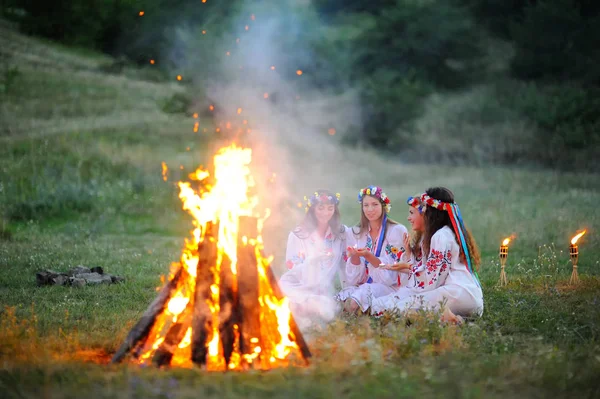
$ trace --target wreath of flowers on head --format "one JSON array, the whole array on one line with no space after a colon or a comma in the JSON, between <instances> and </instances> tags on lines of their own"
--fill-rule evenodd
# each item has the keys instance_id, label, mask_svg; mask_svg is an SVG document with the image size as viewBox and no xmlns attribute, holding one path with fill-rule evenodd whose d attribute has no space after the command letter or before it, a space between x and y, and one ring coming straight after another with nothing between
<instances>
[{"instance_id":1,"label":"wreath of flowers on head","mask_svg":"<svg viewBox=\"0 0 600 399\"><path fill-rule=\"evenodd\" d=\"M381 187L375 186L367 186L369 187L363 188L359 191L358 198L358 202L361 203L365 195L371 196L377 198L383 203L386 213L389 213L391 210L391 202L389 198L383 191Z\"/></svg>"},{"instance_id":2,"label":"wreath of flowers on head","mask_svg":"<svg viewBox=\"0 0 600 399\"><path fill-rule=\"evenodd\" d=\"M454 203L444 202L440 200L435 199L431 197L424 192L421 196L408 197L407 204L418 209L419 213L425 212L427 206L443 211L447 211L450 206L454 205Z\"/></svg>"},{"instance_id":3,"label":"wreath of flowers on head","mask_svg":"<svg viewBox=\"0 0 600 399\"><path fill-rule=\"evenodd\" d=\"M338 206L340 198L339 192L334 195L329 195L315 191L310 197L304 196L304 199L306 203L305 209L306 213L314 205L330 203Z\"/></svg>"}]
</instances>

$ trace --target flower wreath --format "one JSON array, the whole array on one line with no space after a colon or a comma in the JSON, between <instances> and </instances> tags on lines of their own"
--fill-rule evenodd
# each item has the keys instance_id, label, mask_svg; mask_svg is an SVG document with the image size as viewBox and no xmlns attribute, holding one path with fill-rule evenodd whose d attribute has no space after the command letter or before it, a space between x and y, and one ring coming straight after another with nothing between
<instances>
[{"instance_id":1,"label":"flower wreath","mask_svg":"<svg viewBox=\"0 0 600 399\"><path fill-rule=\"evenodd\" d=\"M381 187L375 186L367 186L369 187L363 188L359 191L358 198L358 202L361 203L365 195L371 196L376 198L380 200L384 205L386 213L389 213L391 210L391 202L389 198L383 191Z\"/></svg>"},{"instance_id":2,"label":"flower wreath","mask_svg":"<svg viewBox=\"0 0 600 399\"><path fill-rule=\"evenodd\" d=\"M448 211L448 207L456 204L452 203L447 203L440 200L434 199L425 193L420 196L408 197L407 204L418 209L419 213L425 212L427 206L435 208L442 211Z\"/></svg>"},{"instance_id":3,"label":"flower wreath","mask_svg":"<svg viewBox=\"0 0 600 399\"><path fill-rule=\"evenodd\" d=\"M315 191L310 197L304 196L304 199L306 203L305 210L308 213L309 208L315 205L329 203L333 204L337 206L339 203L340 198L340 194L336 192L335 196L329 195Z\"/></svg>"}]
</instances>

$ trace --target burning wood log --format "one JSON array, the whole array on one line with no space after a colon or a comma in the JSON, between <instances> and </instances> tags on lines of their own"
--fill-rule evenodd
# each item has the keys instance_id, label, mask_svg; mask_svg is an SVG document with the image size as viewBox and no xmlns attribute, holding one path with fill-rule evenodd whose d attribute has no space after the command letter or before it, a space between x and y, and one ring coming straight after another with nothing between
<instances>
[{"instance_id":1,"label":"burning wood log","mask_svg":"<svg viewBox=\"0 0 600 399\"><path fill-rule=\"evenodd\" d=\"M219 318L220 322L219 327L220 340L222 345L225 367L229 365L234 348L235 340L235 326L239 319L237 302L238 298L235 287L235 277L232 271L230 259L225 254L220 269L220 295L219 299L220 311Z\"/></svg>"},{"instance_id":2,"label":"burning wood log","mask_svg":"<svg viewBox=\"0 0 600 399\"><path fill-rule=\"evenodd\" d=\"M308 360L311 356L311 354L308 346L304 339L302 334L299 328L292 315L290 315L290 331L293 335L292 340L296 342L304 359L308 362ZM277 280L270 266L266 266L266 274L274 294L277 298L281 300L285 296L278 285Z\"/></svg>"},{"instance_id":3,"label":"burning wood log","mask_svg":"<svg viewBox=\"0 0 600 399\"><path fill-rule=\"evenodd\" d=\"M168 332L165 337L165 339L153 356L152 363L158 367L170 364L177 347L183 339L191 323L193 311L193 306L189 302L184 311L179 316L179 321L175 323L170 327Z\"/></svg>"},{"instance_id":4,"label":"burning wood log","mask_svg":"<svg viewBox=\"0 0 600 399\"><path fill-rule=\"evenodd\" d=\"M121 361L129 351L137 345L141 340L146 338L155 322L156 318L164 309L172 293L182 276L187 273L181 266L176 272L172 279L167 282L153 302L149 306L136 325L130 331L124 342L112 358L111 363L117 363Z\"/></svg>"},{"instance_id":5,"label":"burning wood log","mask_svg":"<svg viewBox=\"0 0 600 399\"><path fill-rule=\"evenodd\" d=\"M255 355L255 348L262 347L261 337L260 314L259 291L257 261L254 251L254 247L249 245L247 241L242 237L255 237L257 234L257 222L255 218L243 217L239 221L239 228L237 248L238 270L239 315L241 315L240 332L240 350L242 355L251 356Z\"/></svg>"},{"instance_id":6,"label":"burning wood log","mask_svg":"<svg viewBox=\"0 0 600 399\"><path fill-rule=\"evenodd\" d=\"M207 222L204 240L198 244L198 262L196 274L196 278L194 306L192 325L192 353L191 358L194 363L201 366L206 364L206 357L208 352L207 343L209 335L212 330L212 316L210 308L207 301L210 297L210 287L214 282L214 276L210 269L210 265L216 265L218 255L216 237L218 237L218 223L214 223Z\"/></svg>"}]
</instances>

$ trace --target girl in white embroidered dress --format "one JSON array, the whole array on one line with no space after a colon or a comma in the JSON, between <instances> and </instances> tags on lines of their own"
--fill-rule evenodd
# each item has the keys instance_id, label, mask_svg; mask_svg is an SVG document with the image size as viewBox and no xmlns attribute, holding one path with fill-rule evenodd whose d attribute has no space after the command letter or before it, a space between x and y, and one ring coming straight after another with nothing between
<instances>
[{"instance_id":1,"label":"girl in white embroidered dress","mask_svg":"<svg viewBox=\"0 0 600 399\"><path fill-rule=\"evenodd\" d=\"M289 270L281 276L279 284L285 295L289 298L292 311L297 318L313 320L318 318L327 321L331 320L335 317L336 304L333 298L335 293L335 281L337 276L343 288L345 285L344 269L345 231L345 226L341 225L339 207L339 194L334 194L326 190L317 190L307 201L307 211L303 221L289 234L286 251L286 265Z\"/></svg>"},{"instance_id":2,"label":"girl in white embroidered dress","mask_svg":"<svg viewBox=\"0 0 600 399\"><path fill-rule=\"evenodd\" d=\"M336 299L344 303L344 310L354 314L359 308L363 313L368 309L373 298L386 295L393 292L407 282L407 275L391 270L380 269L379 264L397 263L405 251L402 243L407 231L404 226L388 218L387 214L391 208L390 201L380 187L370 186L359 191L359 201L361 205L361 221L357 226L347 229L346 239L347 247L346 277L349 286L338 293Z\"/></svg>"},{"instance_id":3,"label":"girl in white embroidered dress","mask_svg":"<svg viewBox=\"0 0 600 399\"><path fill-rule=\"evenodd\" d=\"M410 206L408 219L417 235L417 243L416 248L411 247L407 238L404 243L407 248L407 261L383 267L390 270L409 271L409 280L405 287L390 295L374 299L372 304L371 313L377 315L386 310L409 311L421 308L435 310L443 306L443 319L452 322L460 322L460 316L481 315L483 308L483 294L475 273L469 270L465 253L459 243L449 211L439 209L413 197L409 199ZM444 209L449 204L454 204L454 197L451 191L445 188L429 188L425 195L431 199L439 201L434 204ZM480 264L480 256L474 240L467 228L457 226L461 221L455 225L462 231L471 261L475 268ZM421 254L428 254L424 260Z\"/></svg>"}]
</instances>

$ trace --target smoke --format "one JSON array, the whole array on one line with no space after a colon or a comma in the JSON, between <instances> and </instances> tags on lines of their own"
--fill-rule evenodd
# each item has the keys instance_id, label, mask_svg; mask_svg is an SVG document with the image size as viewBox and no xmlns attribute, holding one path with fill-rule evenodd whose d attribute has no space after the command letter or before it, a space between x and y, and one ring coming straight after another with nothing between
<instances>
[{"instance_id":1,"label":"smoke","mask_svg":"<svg viewBox=\"0 0 600 399\"><path fill-rule=\"evenodd\" d=\"M179 30L175 53L185 53L186 78L194 81L199 89L199 95L210 100L201 107L214 106L211 116L215 123L213 136L251 145L253 152L253 173L262 207L271 209L271 216L266 224L265 241L279 246L286 241L275 236L291 228L302 218L303 206L298 206L303 198L318 188L325 188L342 193L352 186L339 177L346 175L350 167L356 169L356 156L342 146L343 135L354 126L360 125L360 104L356 89L343 83L344 90L335 90L317 87L315 76L318 59L309 42L316 40L328 27L320 21L310 2L289 1L279 2L263 2L259 5L246 2L227 26L197 27L193 33L183 28ZM338 82L346 82L346 77L339 75ZM217 37L209 37L215 31L222 31Z\"/></svg>"},{"instance_id":2,"label":"smoke","mask_svg":"<svg viewBox=\"0 0 600 399\"><path fill-rule=\"evenodd\" d=\"M187 78L194 80L213 108L211 116L215 122L213 135L224 138L220 145L234 138L238 143L250 145L253 151L252 171L260 201L260 212L271 211L263 231L266 252L274 255L274 269L280 274L283 270L285 248L288 234L304 215L303 197L320 188L326 188L352 200L359 186L355 182L363 175L358 165L362 156L370 153L346 148L342 145L344 133L360 123L360 103L356 88L348 84L345 75L336 76L336 90L319 87L313 74L319 73L317 65L321 65L309 42L328 29L320 20L309 1L274 1L267 1L258 6L246 2L228 27L197 27L194 34L184 29L179 29L176 53L195 54L186 58ZM337 310L333 301L324 309L324 301L306 301L313 309L304 309L305 314L315 315L314 320L331 320ZM223 32L217 37L207 38L209 33L219 29Z\"/></svg>"}]
</instances>

